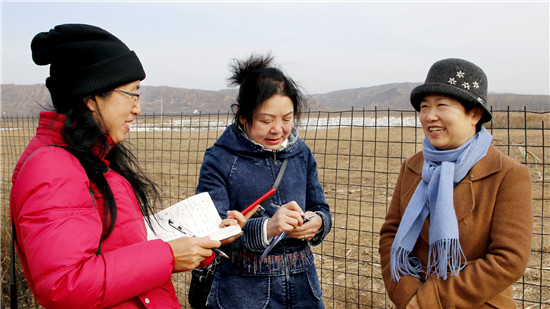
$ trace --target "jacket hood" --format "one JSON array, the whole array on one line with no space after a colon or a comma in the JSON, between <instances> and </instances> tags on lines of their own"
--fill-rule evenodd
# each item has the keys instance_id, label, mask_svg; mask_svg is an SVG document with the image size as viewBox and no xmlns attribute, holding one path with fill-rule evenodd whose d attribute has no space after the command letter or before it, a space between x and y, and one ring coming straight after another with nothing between
<instances>
[{"instance_id":1,"label":"jacket hood","mask_svg":"<svg viewBox=\"0 0 550 309\"><path fill-rule=\"evenodd\" d=\"M278 150L274 150L266 149L261 145L251 140L245 132L239 129L234 123L226 128L224 132L215 143L215 146L224 148L229 152L244 157L256 157L260 155L271 156L275 155L282 159L294 156L300 152L305 145L305 143L298 136L298 132L294 126L287 140L288 144L285 148Z\"/></svg>"},{"instance_id":2,"label":"jacket hood","mask_svg":"<svg viewBox=\"0 0 550 309\"><path fill-rule=\"evenodd\" d=\"M45 146L49 146L53 145L57 146L66 147L67 145L63 137L64 123L67 118L64 114L59 114L55 112L48 111L46 112L40 112L39 124L37 128L36 135L29 144L16 165L12 178L14 183L21 167L29 155L40 148ZM105 136L107 137L108 148L100 154L101 146L100 148L99 143L91 149L92 153L95 155L108 167L110 162L105 158L109 152L116 144L111 140L109 136Z\"/></svg>"}]
</instances>

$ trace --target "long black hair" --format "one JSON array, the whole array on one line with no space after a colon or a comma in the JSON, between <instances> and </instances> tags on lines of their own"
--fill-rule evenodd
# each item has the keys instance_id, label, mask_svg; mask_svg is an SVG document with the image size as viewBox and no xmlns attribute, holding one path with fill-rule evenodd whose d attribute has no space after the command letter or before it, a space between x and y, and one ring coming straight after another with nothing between
<instances>
[{"instance_id":1,"label":"long black hair","mask_svg":"<svg viewBox=\"0 0 550 309\"><path fill-rule=\"evenodd\" d=\"M269 53L264 56L252 54L249 58L242 60L235 59L230 66L230 70L232 74L228 79L228 84L233 86L240 85L239 92L237 99L237 104L233 104L232 108L235 114L234 123L242 128L241 119L245 119L246 123L252 124L254 114L264 101L276 94L289 97L293 103L294 113L294 118L298 121L302 111L305 107L305 102L302 94L297 84L291 78L287 76L278 68L272 65L273 56Z\"/></svg>"},{"instance_id":2,"label":"long black hair","mask_svg":"<svg viewBox=\"0 0 550 309\"><path fill-rule=\"evenodd\" d=\"M66 98L55 102L54 107L57 113L64 114L66 118L64 125L64 138L67 145L66 149L77 158L84 169L91 183L95 185L104 198L105 207L102 240L106 239L114 229L117 215L117 205L112 191L104 175L110 169L122 175L131 185L135 193L142 213L148 225L152 228L149 215L153 213L152 206L160 200L160 192L157 185L148 178L137 162L136 158L123 143L116 144L111 150L108 139L96 123L91 112L86 105L86 101L96 96L105 97L110 95L111 91L86 96L86 98ZM110 162L109 167L99 158L106 154L105 159ZM99 151L99 157L91 151L96 146Z\"/></svg>"}]
</instances>

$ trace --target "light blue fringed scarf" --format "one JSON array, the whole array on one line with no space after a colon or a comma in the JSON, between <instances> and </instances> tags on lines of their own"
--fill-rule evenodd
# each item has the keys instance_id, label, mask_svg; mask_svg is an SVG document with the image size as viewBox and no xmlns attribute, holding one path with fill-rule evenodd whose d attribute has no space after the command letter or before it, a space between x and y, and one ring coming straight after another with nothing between
<instances>
[{"instance_id":1,"label":"light blue fringed scarf","mask_svg":"<svg viewBox=\"0 0 550 309\"><path fill-rule=\"evenodd\" d=\"M427 216L431 216L429 231L429 256L426 274L426 278L435 274L446 280L448 270L452 276L458 275L459 271L465 267L466 259L460 245L458 225L453 203L453 197L454 183L460 182L477 162L485 156L492 141L492 136L483 126L479 132L458 148L450 150L436 150L426 137L423 141L423 153L425 160L422 172L422 180L417 187L402 218L391 249L391 274L394 281L398 282L401 276L409 275L419 278L422 271L422 266L420 261L417 257L409 256L419 236Z\"/></svg>"}]
</instances>

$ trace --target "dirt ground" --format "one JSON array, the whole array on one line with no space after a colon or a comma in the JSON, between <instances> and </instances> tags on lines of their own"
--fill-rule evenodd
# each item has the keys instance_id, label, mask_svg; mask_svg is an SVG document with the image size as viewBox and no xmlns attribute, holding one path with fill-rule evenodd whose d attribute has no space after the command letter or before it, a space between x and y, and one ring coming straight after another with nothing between
<instances>
[{"instance_id":1,"label":"dirt ground","mask_svg":"<svg viewBox=\"0 0 550 309\"><path fill-rule=\"evenodd\" d=\"M300 131L300 135L312 150L317 161L320 180L333 215L333 229L320 246L314 248L316 263L323 290L325 306L329 308L393 308L391 302L386 296L380 270L378 251L378 234L391 198L393 188L403 159L420 150L423 136L421 130L408 127L382 128L328 127ZM550 169L548 156L550 141L548 117L544 114L541 119L546 121L546 128L520 129L491 129L495 146L530 167L533 180L533 203L535 211L535 218L531 257L526 273L514 286L515 296L518 308L531 308L550 307L550 239L549 232L550 220L544 212L548 213L550 190ZM158 206L159 210L193 194L204 150L213 143L222 131L207 130L197 121L184 124L186 119L174 117L163 121L168 124L156 131L135 129L131 134L129 141L143 168L163 188L164 204ZM17 158L35 129L28 129L27 133L17 136L2 130L2 299L6 302L7 262L9 238L9 220L8 199L11 182L11 172ZM173 279L181 304L186 306L189 274L176 274ZM205 123L224 123L225 117L208 116L214 118L202 119ZM159 121L153 117L141 121L142 126ZM23 291L19 299L29 297L30 293ZM29 307L36 307L33 302L29 301Z\"/></svg>"}]
</instances>

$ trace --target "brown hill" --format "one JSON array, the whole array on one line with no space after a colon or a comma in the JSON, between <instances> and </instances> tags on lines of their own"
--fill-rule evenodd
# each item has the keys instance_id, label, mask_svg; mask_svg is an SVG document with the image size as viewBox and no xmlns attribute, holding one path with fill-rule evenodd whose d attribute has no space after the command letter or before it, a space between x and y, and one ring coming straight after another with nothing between
<instances>
[{"instance_id":1,"label":"brown hill","mask_svg":"<svg viewBox=\"0 0 550 309\"><path fill-rule=\"evenodd\" d=\"M312 95L313 99L317 101L331 109L348 109L352 107L358 108L372 110L376 107L386 109L412 109L409 100L409 95L412 89L419 84L415 83L395 83L376 86L341 90L331 92L324 94L320 94Z\"/></svg>"},{"instance_id":2,"label":"brown hill","mask_svg":"<svg viewBox=\"0 0 550 309\"><path fill-rule=\"evenodd\" d=\"M312 95L312 98L321 104L331 109L347 109L351 107L372 110L376 107L380 109L405 110L410 110L411 108L409 97L413 88L421 83L395 83L370 87L342 90L321 94ZM530 111L550 111L550 96L546 95L523 95L504 93L488 93L488 104L495 110L506 110L509 106L511 110L522 110L524 106Z\"/></svg>"},{"instance_id":3,"label":"brown hill","mask_svg":"<svg viewBox=\"0 0 550 309\"><path fill-rule=\"evenodd\" d=\"M237 89L227 89L215 91L158 86L143 86L141 103L142 113L153 114L181 114L227 112L235 101ZM345 110L355 108L371 110L375 108L381 109L410 110L409 95L411 91L418 83L395 83L369 87L342 90L321 94L314 94L307 97L309 109L313 111L320 110ZM47 89L43 84L25 85L3 84L1 88L1 95L0 99L2 115L35 115L40 111L51 107L51 99ZM494 93L490 93L488 98L489 104L495 110L504 110L509 106L511 110L522 110L524 106L528 111L550 111L550 95L525 95Z\"/></svg>"}]
</instances>

